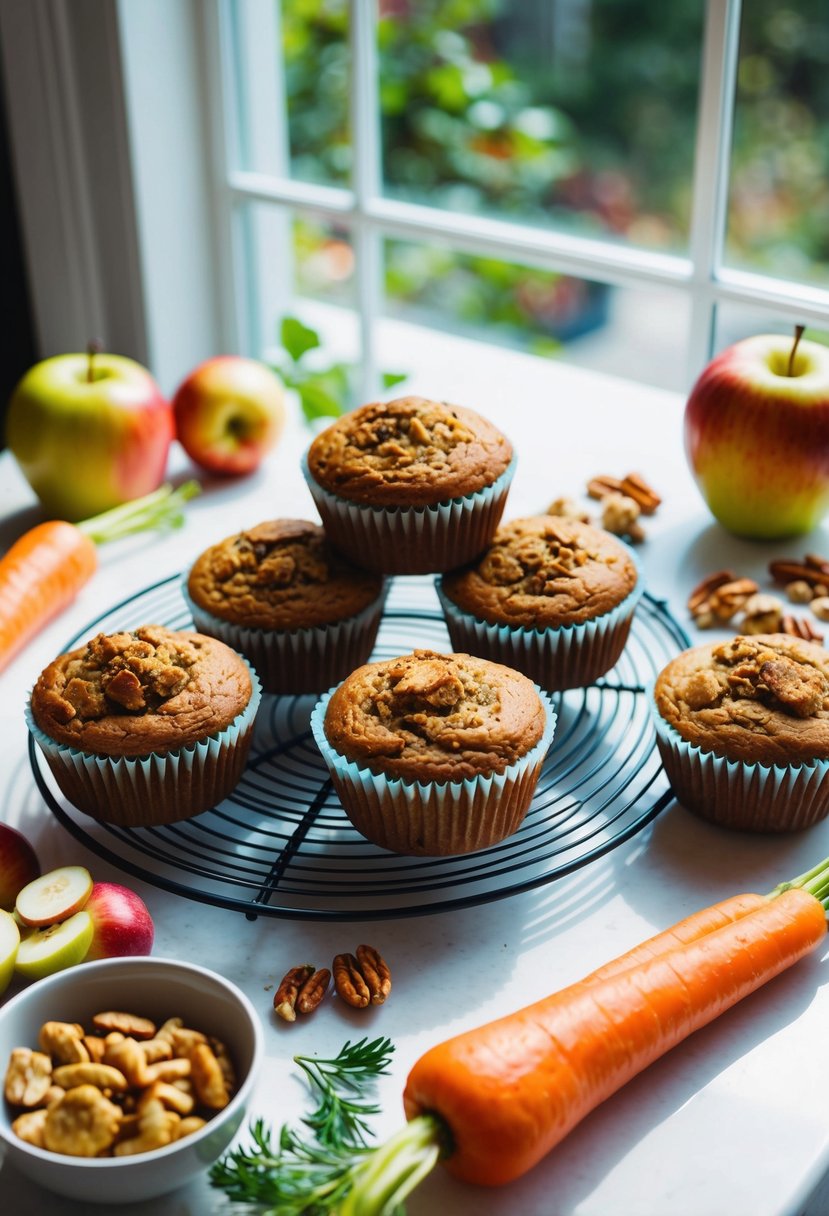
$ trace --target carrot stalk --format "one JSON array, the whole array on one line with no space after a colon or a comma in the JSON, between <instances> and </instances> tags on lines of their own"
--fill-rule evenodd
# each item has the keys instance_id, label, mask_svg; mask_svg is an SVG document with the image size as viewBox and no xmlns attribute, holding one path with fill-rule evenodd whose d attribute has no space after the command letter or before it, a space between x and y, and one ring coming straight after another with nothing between
<instances>
[{"instance_id":1,"label":"carrot stalk","mask_svg":"<svg viewBox=\"0 0 829 1216\"><path fill-rule=\"evenodd\" d=\"M539 1162L592 1110L662 1055L817 947L826 937L829 906L829 858L797 878L781 884L767 895L740 895L701 910L566 988L516 1012L449 1039L426 1052L411 1068L403 1096L407 1125L357 1167L354 1186L340 1208L340 1216L388 1216L440 1158L455 1177L480 1185L503 1185L521 1176Z\"/></svg>"},{"instance_id":2,"label":"carrot stalk","mask_svg":"<svg viewBox=\"0 0 829 1216\"><path fill-rule=\"evenodd\" d=\"M0 559L0 672L4 669L26 644L51 620L67 607L98 569L98 545L147 529L167 529L180 526L184 518L181 507L201 489L197 482L190 481L175 489L167 484L151 494L77 524L57 520L44 522L27 531Z\"/></svg>"}]
</instances>

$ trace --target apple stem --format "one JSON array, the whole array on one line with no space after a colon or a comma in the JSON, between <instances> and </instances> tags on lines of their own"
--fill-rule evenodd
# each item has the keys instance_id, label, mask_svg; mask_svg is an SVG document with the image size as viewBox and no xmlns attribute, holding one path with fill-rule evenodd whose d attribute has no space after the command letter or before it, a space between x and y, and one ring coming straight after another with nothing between
<instances>
[{"instance_id":1,"label":"apple stem","mask_svg":"<svg viewBox=\"0 0 829 1216\"><path fill-rule=\"evenodd\" d=\"M94 356L100 352L102 348L102 344L98 339L94 339L88 342L87 347L88 364L87 369L87 382L92 383L94 380Z\"/></svg>"},{"instance_id":2,"label":"apple stem","mask_svg":"<svg viewBox=\"0 0 829 1216\"><path fill-rule=\"evenodd\" d=\"M794 362L798 346L805 329L805 325L796 325L795 332L794 342L789 357L787 369L787 376L792 377L794 374Z\"/></svg>"},{"instance_id":3,"label":"apple stem","mask_svg":"<svg viewBox=\"0 0 829 1216\"><path fill-rule=\"evenodd\" d=\"M100 544L147 529L170 529L178 527L184 522L184 515L181 509L184 503L201 492L201 486L196 480L189 480L176 489L169 484L164 485L154 492L112 509L75 525L95 543Z\"/></svg>"}]
</instances>

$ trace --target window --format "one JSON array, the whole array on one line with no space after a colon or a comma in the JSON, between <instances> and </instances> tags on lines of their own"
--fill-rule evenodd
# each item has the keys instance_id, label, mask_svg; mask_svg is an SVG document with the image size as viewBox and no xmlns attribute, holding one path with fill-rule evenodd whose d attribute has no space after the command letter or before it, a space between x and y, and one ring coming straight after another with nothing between
<instances>
[{"instance_id":1,"label":"window","mask_svg":"<svg viewBox=\"0 0 829 1216\"><path fill-rule=\"evenodd\" d=\"M0 49L7 80L15 165L40 347L46 355L102 334L113 346L151 362L165 386L217 347L261 354L275 342L279 318L290 312L325 319L366 371L364 392L375 392L387 332L458 333L683 391L713 352L746 333L805 324L818 340L829 335L829 39L821 0L548 0L199 0L196 4L125 0L10 0L0 7Z\"/></svg>"}]
</instances>

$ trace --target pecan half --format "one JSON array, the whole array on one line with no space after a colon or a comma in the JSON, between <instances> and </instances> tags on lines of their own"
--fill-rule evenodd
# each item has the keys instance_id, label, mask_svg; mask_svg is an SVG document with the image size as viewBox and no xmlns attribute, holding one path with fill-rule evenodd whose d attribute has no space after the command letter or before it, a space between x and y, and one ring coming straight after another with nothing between
<instances>
[{"instance_id":1,"label":"pecan half","mask_svg":"<svg viewBox=\"0 0 829 1216\"><path fill-rule=\"evenodd\" d=\"M300 989L296 1002L296 1011L301 1014L308 1014L314 1011L320 1004L328 988L332 973L326 968L315 970L304 983Z\"/></svg>"},{"instance_id":2,"label":"pecan half","mask_svg":"<svg viewBox=\"0 0 829 1216\"><path fill-rule=\"evenodd\" d=\"M629 473L620 479L603 475L596 476L587 482L587 496L599 501L611 494L621 494L634 500L639 507L642 514L649 515L653 514L661 503L662 499L639 473Z\"/></svg>"},{"instance_id":3,"label":"pecan half","mask_svg":"<svg viewBox=\"0 0 829 1216\"><path fill-rule=\"evenodd\" d=\"M768 569L771 577L775 582L784 586L796 581L804 581L813 587L817 585L826 585L829 580L829 563L813 555L809 555L802 561L786 558L772 560L769 564Z\"/></svg>"},{"instance_id":4,"label":"pecan half","mask_svg":"<svg viewBox=\"0 0 829 1216\"><path fill-rule=\"evenodd\" d=\"M690 614L694 616L707 607L711 595L720 587L734 580L736 576L729 570L722 570L709 575L693 588L687 599L687 607Z\"/></svg>"},{"instance_id":5,"label":"pecan half","mask_svg":"<svg viewBox=\"0 0 829 1216\"><path fill-rule=\"evenodd\" d=\"M292 1022L296 1021L296 1005L300 990L307 980L313 976L315 969L312 964L304 964L292 968L284 975L273 998L273 1006L276 1013L285 1021Z\"/></svg>"},{"instance_id":6,"label":"pecan half","mask_svg":"<svg viewBox=\"0 0 829 1216\"><path fill-rule=\"evenodd\" d=\"M802 640L819 643L823 643L823 634L815 628L807 618L790 615L784 615L780 627L782 632L791 636L801 638Z\"/></svg>"},{"instance_id":7,"label":"pecan half","mask_svg":"<svg viewBox=\"0 0 829 1216\"><path fill-rule=\"evenodd\" d=\"M738 578L721 585L712 592L708 600L707 607L719 621L730 621L759 589L757 583L751 578Z\"/></svg>"},{"instance_id":8,"label":"pecan half","mask_svg":"<svg viewBox=\"0 0 829 1216\"><path fill-rule=\"evenodd\" d=\"M342 953L334 957L332 968L336 992L345 1002L355 1008L364 1008L371 1002L371 994L361 971L356 957L350 953Z\"/></svg>"},{"instance_id":9,"label":"pecan half","mask_svg":"<svg viewBox=\"0 0 829 1216\"><path fill-rule=\"evenodd\" d=\"M358 945L356 952L357 959L370 994L371 1004L382 1004L390 993L391 987L391 978L390 971L385 961L376 949L367 945Z\"/></svg>"}]
</instances>

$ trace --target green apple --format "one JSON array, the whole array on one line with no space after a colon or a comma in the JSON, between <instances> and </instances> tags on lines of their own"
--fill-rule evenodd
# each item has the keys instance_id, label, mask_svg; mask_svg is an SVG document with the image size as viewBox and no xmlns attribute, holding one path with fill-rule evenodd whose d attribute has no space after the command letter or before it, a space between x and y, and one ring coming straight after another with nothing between
<instances>
[{"instance_id":1,"label":"green apple","mask_svg":"<svg viewBox=\"0 0 829 1216\"><path fill-rule=\"evenodd\" d=\"M686 403L684 421L685 448L691 471L712 514L728 530L743 537L772 539L803 534L817 526L829 508L829 349L815 342L799 341L800 329L793 344L791 337L763 334L741 341L720 353L704 370L693 387Z\"/></svg>"},{"instance_id":2,"label":"green apple","mask_svg":"<svg viewBox=\"0 0 829 1216\"><path fill-rule=\"evenodd\" d=\"M0 993L4 992L13 977L20 941L20 933L14 917L8 912L0 909Z\"/></svg>"},{"instance_id":3,"label":"green apple","mask_svg":"<svg viewBox=\"0 0 829 1216\"><path fill-rule=\"evenodd\" d=\"M6 442L31 486L49 514L73 522L90 517L154 491L163 481L174 427L171 406L148 371L132 359L92 350L88 352L51 357L35 365L21 379L10 398L6 426Z\"/></svg>"},{"instance_id":4,"label":"green apple","mask_svg":"<svg viewBox=\"0 0 829 1216\"><path fill-rule=\"evenodd\" d=\"M204 469L217 475L234 476L252 472L277 442L285 421L284 393L281 382L271 369L259 361L241 356L215 356L196 367L176 390L172 401L177 438L190 458Z\"/></svg>"},{"instance_id":5,"label":"green apple","mask_svg":"<svg viewBox=\"0 0 829 1216\"><path fill-rule=\"evenodd\" d=\"M83 961L92 942L94 927L92 918L87 911L81 910L63 921L34 930L20 941L13 970L29 979L40 979Z\"/></svg>"}]
</instances>

